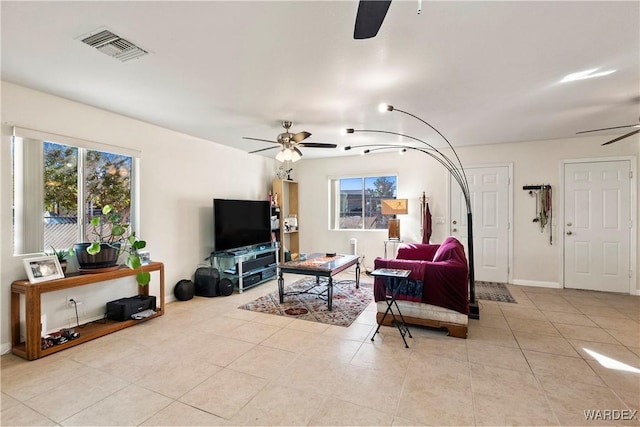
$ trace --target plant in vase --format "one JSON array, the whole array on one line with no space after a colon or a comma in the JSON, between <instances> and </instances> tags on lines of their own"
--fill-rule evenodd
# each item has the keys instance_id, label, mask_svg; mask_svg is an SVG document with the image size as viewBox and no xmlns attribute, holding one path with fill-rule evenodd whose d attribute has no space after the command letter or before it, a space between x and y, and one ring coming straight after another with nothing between
<instances>
[{"instance_id":1,"label":"plant in vase","mask_svg":"<svg viewBox=\"0 0 640 427\"><path fill-rule=\"evenodd\" d=\"M53 246L51 248L51 252L46 252L48 256L49 255L56 256L60 265L62 269L63 273L66 273L67 265L67 257L73 254L73 248L65 250L56 250Z\"/></svg>"},{"instance_id":2,"label":"plant in vase","mask_svg":"<svg viewBox=\"0 0 640 427\"><path fill-rule=\"evenodd\" d=\"M135 278L140 286L149 285L150 279L150 273L142 270L142 262L138 251L146 247L146 241L137 238L129 223L124 222L121 215L110 205L105 205L102 210L102 215L91 218L92 235L96 236L93 241L86 243L80 243L75 245L74 249L80 268L88 270L116 266L119 258L123 253L127 253L126 265L133 270L140 269ZM91 262L93 267L86 263Z\"/></svg>"}]
</instances>

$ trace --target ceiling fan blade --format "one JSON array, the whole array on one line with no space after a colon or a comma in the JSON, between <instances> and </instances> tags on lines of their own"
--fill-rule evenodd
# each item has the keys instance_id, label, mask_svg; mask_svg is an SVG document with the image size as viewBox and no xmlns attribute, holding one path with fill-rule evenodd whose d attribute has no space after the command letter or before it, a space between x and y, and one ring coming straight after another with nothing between
<instances>
[{"instance_id":1,"label":"ceiling fan blade","mask_svg":"<svg viewBox=\"0 0 640 427\"><path fill-rule=\"evenodd\" d=\"M391 3L391 0L360 0L359 3L355 22L354 39L364 39L371 38L376 36L382 24Z\"/></svg>"},{"instance_id":2,"label":"ceiling fan blade","mask_svg":"<svg viewBox=\"0 0 640 427\"><path fill-rule=\"evenodd\" d=\"M273 143L280 144L279 142L270 140L256 138L248 137L242 137L243 139L259 141Z\"/></svg>"},{"instance_id":3,"label":"ceiling fan blade","mask_svg":"<svg viewBox=\"0 0 640 427\"><path fill-rule=\"evenodd\" d=\"M277 148L281 148L279 147L271 146L273 147L270 147L262 149L251 151L248 153L256 153L264 151L271 150Z\"/></svg>"},{"instance_id":4,"label":"ceiling fan blade","mask_svg":"<svg viewBox=\"0 0 640 427\"><path fill-rule=\"evenodd\" d=\"M302 157L303 154L302 153L297 147L292 147L292 149L296 152Z\"/></svg>"},{"instance_id":5,"label":"ceiling fan blade","mask_svg":"<svg viewBox=\"0 0 640 427\"><path fill-rule=\"evenodd\" d=\"M337 144L322 143L318 143L310 142L304 143L304 142L297 145L301 147L318 148L337 148Z\"/></svg>"},{"instance_id":6,"label":"ceiling fan blade","mask_svg":"<svg viewBox=\"0 0 640 427\"><path fill-rule=\"evenodd\" d=\"M637 129L633 131L621 136L614 139L601 144L602 146L611 144L628 137L638 133L640 133L640 129Z\"/></svg>"},{"instance_id":7,"label":"ceiling fan blade","mask_svg":"<svg viewBox=\"0 0 640 427\"><path fill-rule=\"evenodd\" d=\"M585 133L601 131L608 130L624 128L631 127L636 127L640 126L640 125L636 124L631 124L633 125L628 125L612 127L605 128L599 129L589 130L577 132L576 134L581 134Z\"/></svg>"},{"instance_id":8,"label":"ceiling fan blade","mask_svg":"<svg viewBox=\"0 0 640 427\"><path fill-rule=\"evenodd\" d=\"M311 136L311 133L304 131L303 131L294 135L292 138L296 143L298 143Z\"/></svg>"}]
</instances>

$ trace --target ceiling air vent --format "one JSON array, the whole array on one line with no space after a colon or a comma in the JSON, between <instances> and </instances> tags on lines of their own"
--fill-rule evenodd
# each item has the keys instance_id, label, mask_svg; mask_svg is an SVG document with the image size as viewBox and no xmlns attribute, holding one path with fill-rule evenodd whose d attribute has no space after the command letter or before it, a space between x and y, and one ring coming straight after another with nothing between
<instances>
[{"instance_id":1,"label":"ceiling air vent","mask_svg":"<svg viewBox=\"0 0 640 427\"><path fill-rule=\"evenodd\" d=\"M108 30L104 30L81 39L82 42L97 49L101 52L109 56L124 62L146 55L148 52L125 39L124 39Z\"/></svg>"}]
</instances>

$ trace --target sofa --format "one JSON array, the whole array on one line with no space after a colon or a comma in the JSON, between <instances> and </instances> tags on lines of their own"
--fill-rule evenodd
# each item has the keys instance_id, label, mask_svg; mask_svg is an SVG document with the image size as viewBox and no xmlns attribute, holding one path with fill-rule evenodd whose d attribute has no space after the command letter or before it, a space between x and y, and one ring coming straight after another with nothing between
<instances>
[{"instance_id":1,"label":"sofa","mask_svg":"<svg viewBox=\"0 0 640 427\"><path fill-rule=\"evenodd\" d=\"M383 268L411 270L407 281L403 281L396 291L397 302L407 324L419 325L438 328L446 328L450 336L467 338L469 306L469 269L463 246L455 237L449 237L441 244L399 244L396 259L375 258L374 265L376 269ZM374 283L374 298L377 304L377 321L380 325L387 306L386 301L388 278L376 277ZM391 326L392 316L387 316L383 324Z\"/></svg>"}]
</instances>

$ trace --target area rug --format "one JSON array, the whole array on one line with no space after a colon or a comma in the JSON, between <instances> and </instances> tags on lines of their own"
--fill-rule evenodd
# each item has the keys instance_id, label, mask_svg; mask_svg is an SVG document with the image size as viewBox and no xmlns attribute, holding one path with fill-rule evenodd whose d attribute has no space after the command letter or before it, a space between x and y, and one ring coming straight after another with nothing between
<instances>
[{"instance_id":1,"label":"area rug","mask_svg":"<svg viewBox=\"0 0 640 427\"><path fill-rule=\"evenodd\" d=\"M502 302L517 303L504 283L477 281L476 280L475 287L476 298L484 300Z\"/></svg>"},{"instance_id":2,"label":"area rug","mask_svg":"<svg viewBox=\"0 0 640 427\"><path fill-rule=\"evenodd\" d=\"M328 311L326 297L326 281L315 287L316 277L306 277L285 287L284 303L280 304L278 290L237 308L253 311L272 314L333 325L349 327L373 300L373 284L360 281L360 287L356 289L354 280L342 280L334 281L332 311ZM294 293L289 296L285 293ZM296 294L305 291L309 292Z\"/></svg>"}]
</instances>

